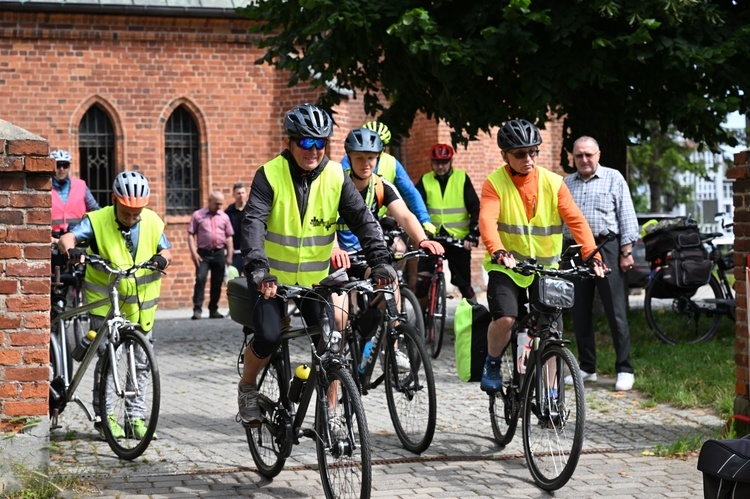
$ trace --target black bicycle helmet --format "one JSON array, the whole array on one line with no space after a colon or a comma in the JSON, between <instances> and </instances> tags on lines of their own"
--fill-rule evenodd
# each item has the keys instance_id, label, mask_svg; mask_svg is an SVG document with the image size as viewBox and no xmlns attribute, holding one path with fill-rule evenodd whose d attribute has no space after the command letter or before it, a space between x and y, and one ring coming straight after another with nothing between
<instances>
[{"instance_id":1,"label":"black bicycle helmet","mask_svg":"<svg viewBox=\"0 0 750 499\"><path fill-rule=\"evenodd\" d=\"M285 115L284 122L284 128L286 133L291 137L329 138L332 134L332 121L327 112L313 105L305 104L296 107L291 110Z\"/></svg>"},{"instance_id":2,"label":"black bicycle helmet","mask_svg":"<svg viewBox=\"0 0 750 499\"><path fill-rule=\"evenodd\" d=\"M497 140L498 146L505 151L513 149L536 146L540 145L542 141L538 128L529 122L523 119L511 120L505 123L498 131Z\"/></svg>"},{"instance_id":3,"label":"black bicycle helmet","mask_svg":"<svg viewBox=\"0 0 750 499\"><path fill-rule=\"evenodd\" d=\"M354 129L347 135L344 146L347 154L351 152L364 152L379 153L383 151L384 147L383 141L377 132L366 128L361 128L359 129Z\"/></svg>"}]
</instances>

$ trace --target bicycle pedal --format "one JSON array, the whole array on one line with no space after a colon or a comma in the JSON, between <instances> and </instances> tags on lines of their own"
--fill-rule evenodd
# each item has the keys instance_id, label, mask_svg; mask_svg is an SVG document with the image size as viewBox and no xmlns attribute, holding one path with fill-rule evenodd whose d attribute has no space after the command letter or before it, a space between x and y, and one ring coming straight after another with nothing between
<instances>
[{"instance_id":1,"label":"bicycle pedal","mask_svg":"<svg viewBox=\"0 0 750 499\"><path fill-rule=\"evenodd\" d=\"M301 430L301 435L305 437L307 437L313 439L317 438L317 434L313 429L309 428L305 428Z\"/></svg>"}]
</instances>

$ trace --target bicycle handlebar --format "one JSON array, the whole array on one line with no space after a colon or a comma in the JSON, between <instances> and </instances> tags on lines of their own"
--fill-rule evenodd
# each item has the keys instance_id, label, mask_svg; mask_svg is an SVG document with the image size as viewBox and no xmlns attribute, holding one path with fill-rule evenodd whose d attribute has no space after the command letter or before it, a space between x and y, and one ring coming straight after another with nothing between
<instances>
[{"instance_id":1,"label":"bicycle handlebar","mask_svg":"<svg viewBox=\"0 0 750 499\"><path fill-rule=\"evenodd\" d=\"M527 276L536 274L557 277L572 277L591 278L598 277L592 268L585 265L575 266L569 269L549 268L537 263L533 260L525 260L517 263L516 267L512 268L514 272ZM611 269L606 269L605 275L610 273Z\"/></svg>"},{"instance_id":2,"label":"bicycle handlebar","mask_svg":"<svg viewBox=\"0 0 750 499\"><path fill-rule=\"evenodd\" d=\"M127 269L122 269L115 267L113 263L95 254L83 254L85 263L90 264L98 265L104 268L107 273L125 278L133 276L138 270L145 269L159 272L166 275L166 272L158 268L152 261L148 260L133 266Z\"/></svg>"}]
</instances>

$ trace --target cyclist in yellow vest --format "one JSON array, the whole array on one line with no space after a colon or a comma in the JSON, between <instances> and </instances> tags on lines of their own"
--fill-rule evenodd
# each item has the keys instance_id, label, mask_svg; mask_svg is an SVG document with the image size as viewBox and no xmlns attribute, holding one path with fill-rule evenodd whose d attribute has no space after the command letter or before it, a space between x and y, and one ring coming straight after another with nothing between
<instances>
[{"instance_id":1,"label":"cyclist in yellow vest","mask_svg":"<svg viewBox=\"0 0 750 499\"><path fill-rule=\"evenodd\" d=\"M471 284L471 248L478 246L479 230L478 232L479 200L470 179L465 171L454 169L452 165L454 150L451 145L438 143L431 148L430 153L432 171L423 175L416 187L425 202L431 219L436 228L436 236L449 237L463 241L463 248L446 243L445 250L451 274L451 283L457 287L466 299L475 299L475 293ZM430 262L420 260L420 271L426 271L432 269Z\"/></svg>"},{"instance_id":2,"label":"cyclist in yellow vest","mask_svg":"<svg viewBox=\"0 0 750 499\"><path fill-rule=\"evenodd\" d=\"M435 227L431 221L423 199L415 187L405 168L395 157L384 150L380 156L374 172L395 185L410 210L417 218L428 235L434 235ZM377 121L369 121L361 126L376 132L380 137L385 147L391 141L391 132L385 124ZM342 158L341 163L345 170L349 170L351 166L348 155ZM386 213L383 207L378 214L381 219Z\"/></svg>"},{"instance_id":3,"label":"cyclist in yellow vest","mask_svg":"<svg viewBox=\"0 0 750 499\"><path fill-rule=\"evenodd\" d=\"M548 267L556 267L562 251L562 222L566 222L576 242L583 245L582 254L586 257L596 250L595 240L587 222L560 176L544 168L537 168L535 163L542 140L538 128L524 119L507 121L499 130L497 140L505 165L491 173L483 185L480 204L479 227L482 240L487 249L483 267L488 271L487 299L492 319L487 333L488 353L480 386L483 391L492 392L499 390L502 385L500 358L510 339L512 327L519 314L519 304L525 303L526 289L532 285L534 278L513 272L516 261L531 258ZM599 258L592 258L591 263L598 277L605 277L605 267ZM535 302L535 293L531 292L528 299Z\"/></svg>"},{"instance_id":4,"label":"cyclist in yellow vest","mask_svg":"<svg viewBox=\"0 0 750 499\"><path fill-rule=\"evenodd\" d=\"M119 286L121 311L127 319L139 325L148 340L152 341L155 313L160 294L161 274L157 270L164 270L172 259L171 246L164 233L164 222L156 213L146 208L150 197L150 188L147 180L142 174L132 171L120 172L115 179L113 187L112 205L86 214L82 221L59 239L59 247L74 260L83 250L74 248L78 242L89 241L88 252L98 254L120 268L129 268L150 259L154 270L141 269L133 278L122 280ZM109 424L114 437L123 438L127 432L140 439L146 432L143 416L145 393L141 392L134 400L126 399L127 422L125 430L115 418L111 412L107 421L94 423L98 430L102 424ZM88 265L85 274L86 301L90 303L107 297L109 274ZM96 366L93 407L98 415L100 403L98 399L99 390L96 382L99 378L106 346L104 342L100 345L99 358ZM91 310L91 329L98 329L111 308L108 304ZM140 364L138 357L144 352L136 352L136 369Z\"/></svg>"},{"instance_id":5,"label":"cyclist in yellow vest","mask_svg":"<svg viewBox=\"0 0 750 499\"><path fill-rule=\"evenodd\" d=\"M283 301L275 298L277 283L308 286L319 282L327 276L334 243L336 223L340 214L365 248L367 261L372 268L371 278L377 283L388 284L396 280L395 270L388 264L389 256L380 227L371 214L353 183L340 164L329 160L326 154L326 146L332 133L332 120L325 111L308 103L294 108L285 115L284 126L287 137L287 148L278 156L259 168L255 174L241 224L242 248L255 327L253 340L245 352L243 374L238 386L239 419L246 425L258 426L261 422L256 383L257 375L280 344ZM302 299L297 303L307 326L318 324L322 305L314 299Z\"/></svg>"}]
</instances>

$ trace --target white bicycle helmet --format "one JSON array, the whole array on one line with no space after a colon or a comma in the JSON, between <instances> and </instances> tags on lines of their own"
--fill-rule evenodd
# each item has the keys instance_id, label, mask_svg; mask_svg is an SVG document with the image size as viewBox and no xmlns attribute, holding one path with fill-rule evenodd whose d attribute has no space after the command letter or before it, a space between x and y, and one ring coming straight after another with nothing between
<instances>
[{"instance_id":1,"label":"white bicycle helmet","mask_svg":"<svg viewBox=\"0 0 750 499\"><path fill-rule=\"evenodd\" d=\"M114 181L113 192L119 202L125 206L132 208L143 208L149 203L150 189L147 179L140 173L132 171L124 171L117 175Z\"/></svg>"},{"instance_id":2,"label":"white bicycle helmet","mask_svg":"<svg viewBox=\"0 0 750 499\"><path fill-rule=\"evenodd\" d=\"M58 162L63 162L72 163L72 157L68 151L62 150L54 150L50 152L50 157L55 159L57 163Z\"/></svg>"}]
</instances>

